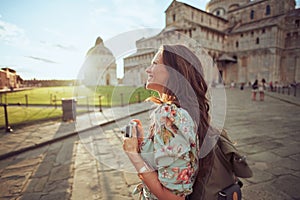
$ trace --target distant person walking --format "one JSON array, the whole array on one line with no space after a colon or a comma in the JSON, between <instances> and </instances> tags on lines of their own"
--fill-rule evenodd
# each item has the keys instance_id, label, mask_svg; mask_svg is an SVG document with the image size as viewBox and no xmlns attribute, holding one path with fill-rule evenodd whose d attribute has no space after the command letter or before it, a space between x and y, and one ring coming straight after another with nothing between
<instances>
[{"instance_id":1,"label":"distant person walking","mask_svg":"<svg viewBox=\"0 0 300 200\"><path fill-rule=\"evenodd\" d=\"M260 101L264 101L264 99L265 93L264 95L266 88L266 82L264 78L263 78L259 84L258 90L259 90L260 97Z\"/></svg>"},{"instance_id":2,"label":"distant person walking","mask_svg":"<svg viewBox=\"0 0 300 200\"><path fill-rule=\"evenodd\" d=\"M244 87L245 83L241 83L240 88L240 90L244 90Z\"/></svg>"},{"instance_id":3,"label":"distant person walking","mask_svg":"<svg viewBox=\"0 0 300 200\"><path fill-rule=\"evenodd\" d=\"M274 82L270 81L269 86L271 92L273 92L274 88L273 87L273 83Z\"/></svg>"},{"instance_id":4,"label":"distant person walking","mask_svg":"<svg viewBox=\"0 0 300 200\"><path fill-rule=\"evenodd\" d=\"M256 95L258 91L258 80L256 79L254 83L252 85L252 100L255 101L256 101Z\"/></svg>"},{"instance_id":5,"label":"distant person walking","mask_svg":"<svg viewBox=\"0 0 300 200\"><path fill-rule=\"evenodd\" d=\"M235 88L235 82L233 81L231 81L230 87L231 89Z\"/></svg>"}]
</instances>

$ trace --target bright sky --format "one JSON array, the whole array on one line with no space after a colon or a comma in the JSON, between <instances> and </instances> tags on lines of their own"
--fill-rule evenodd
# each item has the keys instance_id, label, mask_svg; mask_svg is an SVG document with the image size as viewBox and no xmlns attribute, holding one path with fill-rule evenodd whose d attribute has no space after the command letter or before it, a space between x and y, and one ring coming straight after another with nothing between
<instances>
[{"instance_id":1,"label":"bright sky","mask_svg":"<svg viewBox=\"0 0 300 200\"><path fill-rule=\"evenodd\" d=\"M150 28L161 30L165 25L165 11L173 0L148 0L144 1L136 0L43 0L28 0L24 1L14 0L1 0L0 5L0 67L9 67L15 70L24 79L76 79L85 57L86 53L94 44L97 37L99 36L105 41L109 40L125 32L143 28ZM203 10L205 10L205 5L210 0L181 0L181 1ZM122 70L118 70L118 77L122 76ZM300 0L296 0L298 6ZM120 64L120 59L116 61Z\"/></svg>"}]
</instances>

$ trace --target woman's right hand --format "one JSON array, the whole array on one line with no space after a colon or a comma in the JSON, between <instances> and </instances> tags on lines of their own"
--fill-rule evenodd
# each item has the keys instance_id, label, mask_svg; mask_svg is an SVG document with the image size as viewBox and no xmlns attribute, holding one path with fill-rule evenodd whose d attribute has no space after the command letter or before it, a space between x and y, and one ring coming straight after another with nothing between
<instances>
[{"instance_id":1,"label":"woman's right hand","mask_svg":"<svg viewBox=\"0 0 300 200\"><path fill-rule=\"evenodd\" d=\"M135 119L131 120L137 123L137 131L136 135L138 140L138 145L140 149L142 143L144 139L144 129L143 129L141 121L137 119ZM135 129L134 131L136 131Z\"/></svg>"},{"instance_id":2,"label":"woman's right hand","mask_svg":"<svg viewBox=\"0 0 300 200\"><path fill-rule=\"evenodd\" d=\"M130 121L130 123L134 122L137 124L136 127L131 129L132 133L132 137L123 137L123 148L126 153L138 153L140 152L140 148L143 141L144 135L144 131L141 123L140 120L136 119L134 119Z\"/></svg>"}]
</instances>

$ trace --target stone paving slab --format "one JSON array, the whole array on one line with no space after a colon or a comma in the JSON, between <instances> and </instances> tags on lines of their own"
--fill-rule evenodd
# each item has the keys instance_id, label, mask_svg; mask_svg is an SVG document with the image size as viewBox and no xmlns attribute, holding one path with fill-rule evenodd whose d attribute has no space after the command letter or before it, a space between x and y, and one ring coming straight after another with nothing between
<instances>
[{"instance_id":1,"label":"stone paving slab","mask_svg":"<svg viewBox=\"0 0 300 200\"><path fill-rule=\"evenodd\" d=\"M98 199L102 198L101 192L101 188L98 179L99 179L96 166L97 166L97 160L88 152L86 150L83 146L84 145L80 143L78 144L77 153L75 153L79 156L77 156L75 162L75 169L74 176L72 199L75 200L82 200L86 198L87 197L89 197L89 199Z\"/></svg>"}]
</instances>

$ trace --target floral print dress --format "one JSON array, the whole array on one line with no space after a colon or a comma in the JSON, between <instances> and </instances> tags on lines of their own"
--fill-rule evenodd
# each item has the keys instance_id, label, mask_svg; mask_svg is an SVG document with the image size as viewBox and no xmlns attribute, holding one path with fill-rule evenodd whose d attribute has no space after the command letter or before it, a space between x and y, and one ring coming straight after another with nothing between
<instances>
[{"instance_id":1,"label":"floral print dress","mask_svg":"<svg viewBox=\"0 0 300 200\"><path fill-rule=\"evenodd\" d=\"M195 130L195 125L191 117L186 110L179 108L174 104L170 104L164 103L154 110L151 116L152 123L153 123L148 134L146 134L140 146L141 155L147 164L154 168L158 172L158 177L162 185L167 188L176 195L184 196L189 194L192 192L192 188L198 168L198 164L199 146L198 137ZM141 185L138 187L141 194L141 199L158 199L152 194L151 194L146 185Z\"/></svg>"}]
</instances>

